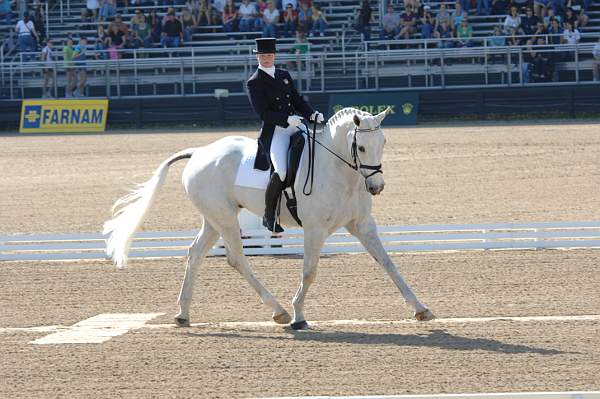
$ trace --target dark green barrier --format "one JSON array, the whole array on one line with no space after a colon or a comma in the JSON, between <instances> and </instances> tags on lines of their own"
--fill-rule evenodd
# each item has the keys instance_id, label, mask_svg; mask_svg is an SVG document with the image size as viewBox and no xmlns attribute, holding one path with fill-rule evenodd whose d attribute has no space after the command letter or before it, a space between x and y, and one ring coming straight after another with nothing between
<instances>
[{"instance_id":1,"label":"dark green barrier","mask_svg":"<svg viewBox=\"0 0 600 399\"><path fill-rule=\"evenodd\" d=\"M416 92L381 92L377 93L354 93L334 94L330 95L329 108L329 116L343 108L348 107L356 108L374 115L383 111L388 107L392 107L392 113L386 117L386 125L415 125L417 122L417 118L419 99L419 94Z\"/></svg>"}]
</instances>

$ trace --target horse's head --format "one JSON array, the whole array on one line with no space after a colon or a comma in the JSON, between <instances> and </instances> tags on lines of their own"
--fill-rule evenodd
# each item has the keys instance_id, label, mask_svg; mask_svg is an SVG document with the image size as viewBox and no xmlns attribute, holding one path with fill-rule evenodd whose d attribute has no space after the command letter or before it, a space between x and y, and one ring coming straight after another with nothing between
<instances>
[{"instance_id":1,"label":"horse's head","mask_svg":"<svg viewBox=\"0 0 600 399\"><path fill-rule=\"evenodd\" d=\"M382 169L381 171L382 164L383 148L386 141L381 126L383 120L392 110L388 108L376 116L364 116L354 115L353 120L356 127L350 134L351 146L351 152L359 171L365 178L367 190L373 195L379 194L383 189L385 184Z\"/></svg>"}]
</instances>

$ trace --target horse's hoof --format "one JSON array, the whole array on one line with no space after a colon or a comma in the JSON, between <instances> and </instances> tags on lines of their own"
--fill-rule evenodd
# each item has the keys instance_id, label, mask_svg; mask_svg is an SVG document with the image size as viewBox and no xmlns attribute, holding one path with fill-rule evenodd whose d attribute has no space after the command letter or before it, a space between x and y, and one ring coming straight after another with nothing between
<instances>
[{"instance_id":1,"label":"horse's hoof","mask_svg":"<svg viewBox=\"0 0 600 399\"><path fill-rule=\"evenodd\" d=\"M179 327L190 327L190 323L189 320L181 318L177 318L176 316L175 320L175 324Z\"/></svg>"},{"instance_id":2,"label":"horse's hoof","mask_svg":"<svg viewBox=\"0 0 600 399\"><path fill-rule=\"evenodd\" d=\"M292 320L292 319L289 313L285 311L285 312L278 315L275 315L272 317L276 324L289 324Z\"/></svg>"},{"instance_id":3,"label":"horse's hoof","mask_svg":"<svg viewBox=\"0 0 600 399\"><path fill-rule=\"evenodd\" d=\"M294 330L309 330L310 327L306 321L301 321L297 322L290 324L290 327Z\"/></svg>"},{"instance_id":4,"label":"horse's hoof","mask_svg":"<svg viewBox=\"0 0 600 399\"><path fill-rule=\"evenodd\" d=\"M433 313L428 309L426 309L422 311L417 313L416 312L414 316L417 321L429 321L435 319L435 317Z\"/></svg>"}]
</instances>

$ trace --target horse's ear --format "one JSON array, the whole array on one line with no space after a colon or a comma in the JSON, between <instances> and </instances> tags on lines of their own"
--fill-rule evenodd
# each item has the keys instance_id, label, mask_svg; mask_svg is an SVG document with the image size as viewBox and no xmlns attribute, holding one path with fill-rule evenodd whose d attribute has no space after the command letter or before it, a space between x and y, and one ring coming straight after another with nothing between
<instances>
[{"instance_id":1,"label":"horse's ear","mask_svg":"<svg viewBox=\"0 0 600 399\"><path fill-rule=\"evenodd\" d=\"M391 107L387 107L387 109L383 111L374 117L377 123L377 125L381 125L382 122L384 118L392 112L392 111Z\"/></svg>"},{"instance_id":2,"label":"horse's ear","mask_svg":"<svg viewBox=\"0 0 600 399\"><path fill-rule=\"evenodd\" d=\"M360 121L361 123L359 116L355 114L353 117L353 121L358 128L360 125Z\"/></svg>"}]
</instances>

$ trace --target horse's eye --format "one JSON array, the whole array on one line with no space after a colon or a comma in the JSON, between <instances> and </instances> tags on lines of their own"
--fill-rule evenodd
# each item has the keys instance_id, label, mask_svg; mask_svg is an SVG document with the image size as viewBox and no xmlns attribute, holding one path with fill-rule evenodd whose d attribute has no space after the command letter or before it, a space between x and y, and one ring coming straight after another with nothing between
<instances>
[{"instance_id":1,"label":"horse's eye","mask_svg":"<svg viewBox=\"0 0 600 399\"><path fill-rule=\"evenodd\" d=\"M363 153L365 152L365 147L363 146L358 146L358 150Z\"/></svg>"}]
</instances>

